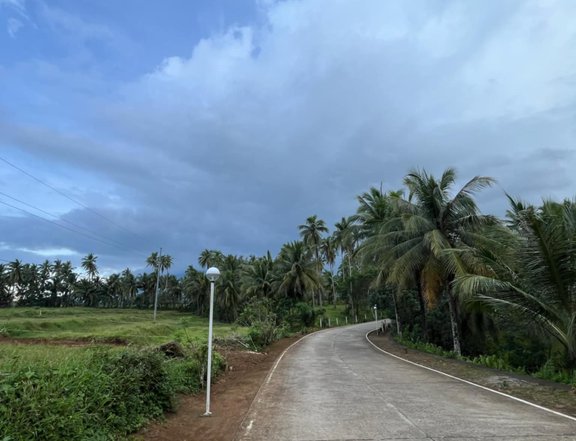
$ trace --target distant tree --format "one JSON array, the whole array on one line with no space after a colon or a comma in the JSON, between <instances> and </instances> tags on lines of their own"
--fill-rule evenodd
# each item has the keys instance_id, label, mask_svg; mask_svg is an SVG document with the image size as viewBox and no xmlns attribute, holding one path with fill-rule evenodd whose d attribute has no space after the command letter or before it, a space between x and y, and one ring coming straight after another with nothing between
<instances>
[{"instance_id":1,"label":"distant tree","mask_svg":"<svg viewBox=\"0 0 576 441\"><path fill-rule=\"evenodd\" d=\"M23 281L23 273L22 275L23 266L22 262L18 259L16 259L8 264L9 272L9 281L13 292L18 299L21 293L21 285Z\"/></svg>"},{"instance_id":2,"label":"distant tree","mask_svg":"<svg viewBox=\"0 0 576 441\"><path fill-rule=\"evenodd\" d=\"M306 299L307 295L318 289L320 285L320 278L317 271L317 266L309 247L305 246L302 241L294 241L286 244L282 247L276 262L276 266L279 279L278 282L278 293L293 300L302 300Z\"/></svg>"},{"instance_id":3,"label":"distant tree","mask_svg":"<svg viewBox=\"0 0 576 441\"><path fill-rule=\"evenodd\" d=\"M255 258L249 263L243 266L242 273L242 278L243 284L247 297L256 297L261 298L265 297L269 298L273 296L274 292L274 284L276 279L274 272L274 263L269 251L266 256L261 258Z\"/></svg>"},{"instance_id":4,"label":"distant tree","mask_svg":"<svg viewBox=\"0 0 576 441\"><path fill-rule=\"evenodd\" d=\"M322 234L328 232L328 228L326 226L324 221L320 219L315 215L314 215L307 218L305 223L298 226L300 232L300 236L306 246L310 247L313 252L315 260L315 265L318 278L319 280L321 273L323 264L322 263L320 250L321 248ZM322 289L319 285L318 294L319 305L322 306ZM312 291L312 302L314 306L314 291Z\"/></svg>"},{"instance_id":5,"label":"distant tree","mask_svg":"<svg viewBox=\"0 0 576 441\"><path fill-rule=\"evenodd\" d=\"M212 250L204 249L201 253L199 257L198 262L201 267L208 269L209 267L221 265L223 257L223 253L217 250Z\"/></svg>"},{"instance_id":6,"label":"distant tree","mask_svg":"<svg viewBox=\"0 0 576 441\"><path fill-rule=\"evenodd\" d=\"M6 307L11 305L12 301L11 284L10 286L8 268L6 265L0 263L0 307Z\"/></svg>"},{"instance_id":7,"label":"distant tree","mask_svg":"<svg viewBox=\"0 0 576 441\"><path fill-rule=\"evenodd\" d=\"M333 300L333 304L336 305L336 301L337 299L334 278L334 265L336 261L337 253L337 249L335 241L332 236L328 236L322 240L321 247L322 256L329 267L329 273L328 271L330 287L332 292Z\"/></svg>"},{"instance_id":8,"label":"distant tree","mask_svg":"<svg viewBox=\"0 0 576 441\"><path fill-rule=\"evenodd\" d=\"M93 281L98 274L97 263L97 257L92 252L82 259L81 267L86 271L88 276L88 280Z\"/></svg>"}]
</instances>

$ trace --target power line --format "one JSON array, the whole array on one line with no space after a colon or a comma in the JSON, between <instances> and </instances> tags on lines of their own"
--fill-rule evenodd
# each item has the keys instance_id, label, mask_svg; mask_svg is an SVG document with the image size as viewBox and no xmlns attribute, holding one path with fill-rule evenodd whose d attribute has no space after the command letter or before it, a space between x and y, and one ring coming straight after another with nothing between
<instances>
[{"instance_id":1,"label":"power line","mask_svg":"<svg viewBox=\"0 0 576 441\"><path fill-rule=\"evenodd\" d=\"M11 204L4 201L0 200L0 204L2 204L25 213L29 215L47 222L69 231L86 237L90 239L104 244L109 246L113 246L120 249L124 251L130 251L123 247L119 246L112 242L107 241L82 232L69 227L65 226L53 221L37 215L33 213Z\"/></svg>"},{"instance_id":2,"label":"power line","mask_svg":"<svg viewBox=\"0 0 576 441\"><path fill-rule=\"evenodd\" d=\"M62 218L52 213L46 211L40 208L19 199L0 191L0 195L1 195L26 206L57 219L61 222L63 222L84 231L93 236L101 239L110 243L113 243L121 247L130 248L127 246L119 242L112 240L107 239L100 235L99 235L88 229L71 221Z\"/></svg>"},{"instance_id":3,"label":"power line","mask_svg":"<svg viewBox=\"0 0 576 441\"><path fill-rule=\"evenodd\" d=\"M145 239L144 237L127 229L123 226L117 223L84 204L73 198L69 196L65 193L40 179L36 177L30 173L17 166L6 159L0 156L0 160L15 169L22 173L41 184L47 187L69 200L75 203L97 216L105 220L111 224L135 236Z\"/></svg>"}]
</instances>

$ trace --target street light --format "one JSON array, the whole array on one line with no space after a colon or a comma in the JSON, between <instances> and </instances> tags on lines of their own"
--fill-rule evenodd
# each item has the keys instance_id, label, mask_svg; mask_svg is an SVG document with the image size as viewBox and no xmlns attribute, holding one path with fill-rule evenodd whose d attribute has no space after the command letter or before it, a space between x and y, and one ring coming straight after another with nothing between
<instances>
[{"instance_id":1,"label":"street light","mask_svg":"<svg viewBox=\"0 0 576 441\"><path fill-rule=\"evenodd\" d=\"M220 276L219 270L215 267L211 267L206 272L206 276L210 282L210 297L209 320L208 352L207 369L207 380L206 403L206 411L203 416L211 416L210 407L211 374L212 346L213 320L214 287L215 282Z\"/></svg>"},{"instance_id":2,"label":"street light","mask_svg":"<svg viewBox=\"0 0 576 441\"><path fill-rule=\"evenodd\" d=\"M378 320L377 315L377 306L376 303L373 307L375 319L376 321Z\"/></svg>"}]
</instances>

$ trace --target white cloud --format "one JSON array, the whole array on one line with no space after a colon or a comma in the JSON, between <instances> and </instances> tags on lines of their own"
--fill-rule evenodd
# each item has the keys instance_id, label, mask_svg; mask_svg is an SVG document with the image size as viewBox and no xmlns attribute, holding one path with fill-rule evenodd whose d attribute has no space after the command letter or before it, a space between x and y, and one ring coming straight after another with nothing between
<instances>
[{"instance_id":1,"label":"white cloud","mask_svg":"<svg viewBox=\"0 0 576 441\"><path fill-rule=\"evenodd\" d=\"M22 21L19 20L14 18L9 18L8 21L7 26L7 30L10 37L15 38L17 33L21 29L23 25Z\"/></svg>"},{"instance_id":2,"label":"white cloud","mask_svg":"<svg viewBox=\"0 0 576 441\"><path fill-rule=\"evenodd\" d=\"M65 248L56 248L40 249L18 248L18 251L29 253L39 256L49 258L70 257L80 255L76 251Z\"/></svg>"},{"instance_id":3,"label":"white cloud","mask_svg":"<svg viewBox=\"0 0 576 441\"><path fill-rule=\"evenodd\" d=\"M355 210L354 196L382 180L385 188L396 189L409 168L419 166L438 174L447 166L456 166L464 179L477 174L494 175L506 190L533 200L541 195L570 196L576 186L574 149L576 134L574 130L576 62L571 55L576 33L576 4L564 1L467 2L310 0L286 2L261 2L265 24L233 28L207 37L191 48L190 56L167 56L154 70L104 96L86 102L90 130L40 130L22 125L2 126L6 138L19 147L54 160L75 164L99 177L133 213L119 213L125 221L151 237L150 244L161 243L184 261L193 261L201 248L218 247L230 252L261 253L297 236L296 226L313 213L331 222ZM53 10L51 21L71 31L87 24ZM483 196L486 206L501 213L506 202L499 189ZM106 26L87 27L81 38L110 38Z\"/></svg>"},{"instance_id":4,"label":"white cloud","mask_svg":"<svg viewBox=\"0 0 576 441\"><path fill-rule=\"evenodd\" d=\"M4 6L5 7L9 7L18 11L23 14L24 14L26 9L25 4L26 4L26 0L0 0L0 7Z\"/></svg>"}]
</instances>

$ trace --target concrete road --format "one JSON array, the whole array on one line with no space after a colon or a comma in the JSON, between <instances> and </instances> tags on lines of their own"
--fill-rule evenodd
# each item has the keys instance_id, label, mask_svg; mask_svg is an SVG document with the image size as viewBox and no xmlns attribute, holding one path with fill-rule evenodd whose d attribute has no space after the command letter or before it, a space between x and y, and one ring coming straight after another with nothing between
<instances>
[{"instance_id":1,"label":"concrete road","mask_svg":"<svg viewBox=\"0 0 576 441\"><path fill-rule=\"evenodd\" d=\"M308 336L290 349L284 356L258 394L237 437L240 441L385 440L489 440L493 441L532 440L545 441L576 440L576 422L412 365L378 352L365 341L365 333L375 327L373 323L329 330Z\"/></svg>"}]
</instances>

